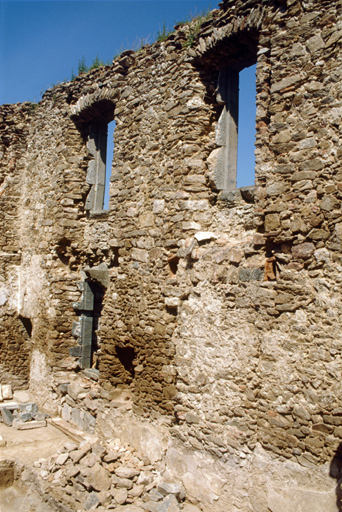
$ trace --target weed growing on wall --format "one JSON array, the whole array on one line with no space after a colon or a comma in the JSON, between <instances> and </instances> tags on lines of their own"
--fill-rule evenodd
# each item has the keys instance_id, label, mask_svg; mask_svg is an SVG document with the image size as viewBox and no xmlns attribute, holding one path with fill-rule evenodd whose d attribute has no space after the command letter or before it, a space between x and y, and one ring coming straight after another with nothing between
<instances>
[{"instance_id":1,"label":"weed growing on wall","mask_svg":"<svg viewBox=\"0 0 342 512\"><path fill-rule=\"evenodd\" d=\"M157 31L157 36L156 41L158 42L162 42L166 40L174 31L174 29L170 29L166 27L165 21L164 21L161 29Z\"/></svg>"},{"instance_id":2,"label":"weed growing on wall","mask_svg":"<svg viewBox=\"0 0 342 512\"><path fill-rule=\"evenodd\" d=\"M192 47L196 40L200 31L201 25L205 22L210 20L213 16L212 12L209 7L208 9L195 16L190 15L190 19L185 21L181 21L176 24L179 26L185 26L189 27L189 33L188 31L186 42L184 43L184 47Z\"/></svg>"}]
</instances>

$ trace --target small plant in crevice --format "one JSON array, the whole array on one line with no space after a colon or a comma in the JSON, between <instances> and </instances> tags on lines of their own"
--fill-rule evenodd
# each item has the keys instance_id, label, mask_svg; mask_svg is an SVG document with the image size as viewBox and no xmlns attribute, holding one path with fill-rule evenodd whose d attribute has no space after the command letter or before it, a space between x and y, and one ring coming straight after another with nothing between
<instances>
[{"instance_id":1,"label":"small plant in crevice","mask_svg":"<svg viewBox=\"0 0 342 512\"><path fill-rule=\"evenodd\" d=\"M89 67L86 63L85 55L84 57L83 55L81 59L79 59L78 68L78 75L87 73L93 69L97 69L103 66L109 65L111 64L110 59L106 62L99 58L98 53L95 58L93 60L90 66ZM72 69L71 76L71 81L75 80L76 76L73 71L73 67Z\"/></svg>"},{"instance_id":2,"label":"small plant in crevice","mask_svg":"<svg viewBox=\"0 0 342 512\"><path fill-rule=\"evenodd\" d=\"M28 107L28 112L29 114L33 114L36 109L37 109L38 105L38 103L34 102L30 102L29 106Z\"/></svg>"},{"instance_id":3,"label":"small plant in crevice","mask_svg":"<svg viewBox=\"0 0 342 512\"><path fill-rule=\"evenodd\" d=\"M190 16L190 20L178 22L178 26L185 26L189 27L189 31L187 35L187 39L183 45L185 47L192 47L194 44L199 34L201 26L204 22L208 21L213 18L213 14L209 7L207 10L203 11L195 16Z\"/></svg>"},{"instance_id":4,"label":"small plant in crevice","mask_svg":"<svg viewBox=\"0 0 342 512\"><path fill-rule=\"evenodd\" d=\"M116 50L116 52L113 57L113 60L117 59L127 48L122 44L121 43L119 50Z\"/></svg>"},{"instance_id":5,"label":"small plant in crevice","mask_svg":"<svg viewBox=\"0 0 342 512\"><path fill-rule=\"evenodd\" d=\"M83 57L80 59L79 58L78 69L78 75L80 75L82 73L86 73L89 69L90 68L86 65L85 56L81 56Z\"/></svg>"},{"instance_id":6,"label":"small plant in crevice","mask_svg":"<svg viewBox=\"0 0 342 512\"><path fill-rule=\"evenodd\" d=\"M164 21L161 29L157 31L157 36L156 41L158 42L162 42L166 40L174 31L174 29L170 29L166 27L165 21Z\"/></svg>"},{"instance_id":7,"label":"small plant in crevice","mask_svg":"<svg viewBox=\"0 0 342 512\"><path fill-rule=\"evenodd\" d=\"M145 38L144 37L138 38L132 45L132 50L139 53L142 49L145 46L149 44L150 44L150 36L149 36Z\"/></svg>"}]
</instances>

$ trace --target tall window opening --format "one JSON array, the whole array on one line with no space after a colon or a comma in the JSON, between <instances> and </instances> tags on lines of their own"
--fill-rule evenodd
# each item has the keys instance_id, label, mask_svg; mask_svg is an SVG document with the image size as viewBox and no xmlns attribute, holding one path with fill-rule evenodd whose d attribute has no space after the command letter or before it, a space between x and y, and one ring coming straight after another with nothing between
<instances>
[{"instance_id":1,"label":"tall window opening","mask_svg":"<svg viewBox=\"0 0 342 512\"><path fill-rule=\"evenodd\" d=\"M103 115L103 120L93 120L88 126L87 148L91 158L88 165L86 180L91 186L85 204L85 209L91 212L101 212L109 207L109 186L111 175L111 165L113 157L114 144L113 142L115 123L110 112L106 115ZM97 115L97 119L101 118L101 113Z\"/></svg>"},{"instance_id":2,"label":"tall window opening","mask_svg":"<svg viewBox=\"0 0 342 512\"><path fill-rule=\"evenodd\" d=\"M237 164L237 187L242 187L254 185L255 175L255 130L256 108L256 64L242 70L239 74L239 104L238 127L238 141Z\"/></svg>"},{"instance_id":3,"label":"tall window opening","mask_svg":"<svg viewBox=\"0 0 342 512\"><path fill-rule=\"evenodd\" d=\"M216 142L218 147L215 151L215 168L213 178L213 182L216 189L229 191L239 187L254 185L255 163L254 153L255 149L256 88L256 81L255 76L256 64L240 71L229 68L222 68L219 73L216 94L217 103L223 107L216 128Z\"/></svg>"},{"instance_id":4,"label":"tall window opening","mask_svg":"<svg viewBox=\"0 0 342 512\"><path fill-rule=\"evenodd\" d=\"M111 166L113 158L114 150L114 132L116 124L114 119L108 124L107 131L107 138L106 159L105 182L104 196L104 200L103 209L105 210L109 208L109 198L110 186L111 170Z\"/></svg>"}]
</instances>

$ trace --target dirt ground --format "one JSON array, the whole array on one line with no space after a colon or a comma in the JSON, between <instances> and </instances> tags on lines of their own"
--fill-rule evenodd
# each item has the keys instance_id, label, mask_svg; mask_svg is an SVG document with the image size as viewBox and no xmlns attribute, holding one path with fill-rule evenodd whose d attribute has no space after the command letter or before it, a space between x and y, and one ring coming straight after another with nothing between
<instances>
[{"instance_id":1,"label":"dirt ground","mask_svg":"<svg viewBox=\"0 0 342 512\"><path fill-rule=\"evenodd\" d=\"M70 441L70 438L54 426L48 424L46 427L36 429L19 431L0 422L0 435L7 445L0 447L0 460L15 460L26 465L32 466L34 462L42 458L47 458L51 456L61 449L66 442ZM0 445L2 444L0 440Z\"/></svg>"}]
</instances>

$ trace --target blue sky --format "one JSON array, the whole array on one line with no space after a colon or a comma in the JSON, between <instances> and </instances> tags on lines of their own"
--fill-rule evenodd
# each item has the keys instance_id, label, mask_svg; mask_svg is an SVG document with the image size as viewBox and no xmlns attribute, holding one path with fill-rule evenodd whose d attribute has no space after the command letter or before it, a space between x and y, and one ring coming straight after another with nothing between
<instances>
[{"instance_id":1,"label":"blue sky","mask_svg":"<svg viewBox=\"0 0 342 512\"><path fill-rule=\"evenodd\" d=\"M152 43L165 22L166 27L171 29L175 23L206 10L217 8L219 0L95 0L91 1L79 0L38 0L34 1L0 0L0 104L28 101L35 102L39 101L43 92L57 83L66 80L70 80L72 71L76 74L80 58L84 57L88 66L97 56L104 61L111 61L114 55L127 48L138 48L142 42ZM251 184L254 167L254 134L255 102L252 91L254 79L254 70L247 79L247 92L240 92L240 125L239 136L246 136L249 142L240 142L239 166L243 165L244 170L238 171L239 186ZM246 164L247 146L250 149ZM249 121L250 128L245 127Z\"/></svg>"},{"instance_id":2,"label":"blue sky","mask_svg":"<svg viewBox=\"0 0 342 512\"><path fill-rule=\"evenodd\" d=\"M139 0L95 0L91 1L77 0L14 1L0 0L0 104L27 101L39 101L42 92L52 85L71 77L72 68L77 75L78 62L84 55L88 66L97 55L104 61L112 60L114 55L127 48L139 47L142 41L153 42L165 22L166 26L172 28L177 21L186 19L189 14L195 14L207 9L217 7L217 2L206 0Z\"/></svg>"}]
</instances>

